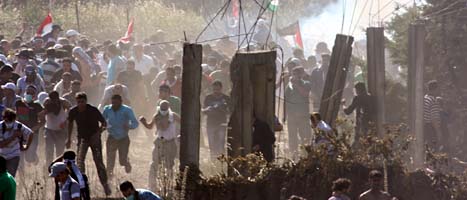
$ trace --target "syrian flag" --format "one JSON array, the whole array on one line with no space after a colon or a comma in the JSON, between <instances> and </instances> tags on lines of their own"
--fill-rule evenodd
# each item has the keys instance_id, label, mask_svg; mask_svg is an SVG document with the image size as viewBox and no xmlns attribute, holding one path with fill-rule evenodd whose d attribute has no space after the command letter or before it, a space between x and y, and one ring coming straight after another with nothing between
<instances>
[{"instance_id":1,"label":"syrian flag","mask_svg":"<svg viewBox=\"0 0 467 200\"><path fill-rule=\"evenodd\" d=\"M36 33L36 36L43 36L48 33L52 30L53 20L51 13L49 12L45 19L43 20L38 29Z\"/></svg>"},{"instance_id":2,"label":"syrian flag","mask_svg":"<svg viewBox=\"0 0 467 200\"><path fill-rule=\"evenodd\" d=\"M119 39L119 42L128 43L129 43L132 36L133 30L133 25L134 19L133 17L129 23L127 30L127 33L126 31L125 36Z\"/></svg>"},{"instance_id":3,"label":"syrian flag","mask_svg":"<svg viewBox=\"0 0 467 200\"><path fill-rule=\"evenodd\" d=\"M279 4L279 0L271 0L268 6L269 9L274 12L275 11L277 11Z\"/></svg>"},{"instance_id":4,"label":"syrian flag","mask_svg":"<svg viewBox=\"0 0 467 200\"><path fill-rule=\"evenodd\" d=\"M278 30L278 34L281 36L285 37L286 36L293 36L294 42L296 46L301 48L302 49L304 48L302 39L301 34L300 25L298 19L296 22L288 26Z\"/></svg>"}]
</instances>

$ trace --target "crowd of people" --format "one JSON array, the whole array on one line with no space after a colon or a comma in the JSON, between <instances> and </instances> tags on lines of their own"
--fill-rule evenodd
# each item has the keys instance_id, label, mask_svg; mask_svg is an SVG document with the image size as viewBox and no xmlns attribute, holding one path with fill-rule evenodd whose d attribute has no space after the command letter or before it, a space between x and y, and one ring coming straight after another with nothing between
<instances>
[{"instance_id":1,"label":"crowd of people","mask_svg":"<svg viewBox=\"0 0 467 200\"><path fill-rule=\"evenodd\" d=\"M159 170L165 169L171 178L180 146L179 141L182 83L181 49L171 44L155 44L165 40L165 33L161 31L139 43L107 40L100 44L94 42L74 29L65 31L58 25L53 25L51 32L43 36L36 36L29 40L19 37L9 40L0 35L0 109L2 116L0 142L0 181L9 181L7 185L14 185L14 178L25 163L37 164L40 158L45 157L45 169L56 182L56 199L90 199L90 194L85 166L87 152L90 148L100 181L106 195L112 194L109 178L113 177L117 152L119 164L130 174L134 166L129 158L130 147L131 139L129 133L137 130L145 132L155 129L152 151L152 161L149 165L148 187L153 191L158 187L155 178ZM303 50L295 48L292 56L286 60L278 59L276 88L285 88L284 94L287 122L287 153L296 156L300 145L307 144L315 145L326 144L330 155L334 150L326 136L318 133L334 134L334 129L321 119L321 115L311 110L318 110L330 61L330 51L325 43L319 43L316 48L316 55L305 58ZM205 127L211 160L226 153L226 134L231 107L229 94L232 88L230 76L230 61L238 45L226 38L203 47L202 82L202 112L206 119ZM360 137L368 132L374 113L372 97L367 91L364 83L358 82L355 86L356 95L349 106L344 108L344 113L349 115L356 111L356 138ZM272 162L274 158L275 132L285 129L277 116L274 128L253 116L253 150L261 152L267 161ZM161 199L149 190L136 189L129 181L120 184L121 194L128 199ZM381 172L371 172L370 181L375 187L359 199L384 199L378 184L381 178ZM332 200L349 199L344 195L350 189L350 180L340 179L334 183ZM0 197L11 196L14 189L1 189ZM39 139L45 141L45 152L38 152ZM285 71L279 70L282 61L285 65ZM105 148L106 163L103 156ZM436 131L437 124L432 124ZM103 141L104 132L107 137Z\"/></svg>"}]
</instances>

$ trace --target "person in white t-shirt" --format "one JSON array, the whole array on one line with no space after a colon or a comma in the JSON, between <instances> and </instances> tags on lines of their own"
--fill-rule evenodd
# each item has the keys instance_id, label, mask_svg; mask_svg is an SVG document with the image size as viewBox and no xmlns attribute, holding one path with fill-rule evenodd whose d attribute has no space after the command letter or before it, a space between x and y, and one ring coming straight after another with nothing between
<instances>
[{"instance_id":1,"label":"person in white t-shirt","mask_svg":"<svg viewBox=\"0 0 467 200\"><path fill-rule=\"evenodd\" d=\"M143 75L147 74L148 73L150 68L155 67L159 69L157 70L160 70L158 66L155 66L154 59L149 56L145 54L144 53L144 49L143 45L139 44L136 44L134 47L134 55L132 58L135 62L136 70L140 71Z\"/></svg>"},{"instance_id":2,"label":"person in white t-shirt","mask_svg":"<svg viewBox=\"0 0 467 200\"><path fill-rule=\"evenodd\" d=\"M4 157L6 160L7 171L14 177L19 166L20 160L20 155L21 151L25 151L28 149L32 142L33 137L29 137L32 133L31 129L16 120L17 115L15 111L10 109L6 109L3 114L3 120L5 121L0 122L0 156Z\"/></svg>"},{"instance_id":3,"label":"person in white t-shirt","mask_svg":"<svg viewBox=\"0 0 467 200\"><path fill-rule=\"evenodd\" d=\"M60 97L57 91L53 91L49 93L49 97L45 100L44 105L45 124L46 152L46 164L50 163L55 157L57 157L63 153L65 149L65 142L67 138L67 129L66 131L67 123L67 113L71 106L69 102L63 98Z\"/></svg>"},{"instance_id":4,"label":"person in white t-shirt","mask_svg":"<svg viewBox=\"0 0 467 200\"><path fill-rule=\"evenodd\" d=\"M176 140L178 136L176 125L180 121L180 117L175 113L171 111L169 102L165 100L161 101L156 113L149 124L144 117L140 117L140 122L147 128L151 130L155 124L157 129L156 134L156 139L154 142L154 148L152 154L152 159L149 176L150 177L149 182L150 189L155 190L157 186L155 182L155 178L157 174L158 169L160 169L160 165L167 170L171 175L177 151L177 147Z\"/></svg>"}]
</instances>

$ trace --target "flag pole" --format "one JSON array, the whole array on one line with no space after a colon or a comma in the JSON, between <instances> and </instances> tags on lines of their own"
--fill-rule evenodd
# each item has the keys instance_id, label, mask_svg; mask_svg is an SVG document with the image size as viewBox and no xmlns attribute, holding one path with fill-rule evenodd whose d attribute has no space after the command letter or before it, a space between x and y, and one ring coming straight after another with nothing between
<instances>
[{"instance_id":1,"label":"flag pole","mask_svg":"<svg viewBox=\"0 0 467 200\"><path fill-rule=\"evenodd\" d=\"M79 0L76 0L75 3L75 10L76 20L78 32L81 32L80 28L80 24L79 9Z\"/></svg>"}]
</instances>

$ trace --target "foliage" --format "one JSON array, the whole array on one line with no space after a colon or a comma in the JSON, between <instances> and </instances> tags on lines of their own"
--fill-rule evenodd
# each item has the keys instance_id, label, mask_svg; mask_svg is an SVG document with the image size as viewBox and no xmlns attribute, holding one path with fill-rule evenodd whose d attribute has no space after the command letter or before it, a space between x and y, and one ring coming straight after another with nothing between
<instances>
[{"instance_id":1,"label":"foliage","mask_svg":"<svg viewBox=\"0 0 467 200\"><path fill-rule=\"evenodd\" d=\"M167 34L167 40L183 39L183 31L186 31L188 38L193 37L201 30L202 18L192 11L185 11L167 7L155 1L145 1L143 2L137 2L127 11L127 7L117 4L112 4L102 5L98 3L82 3L78 5L79 10L80 32L90 38L99 41L103 41L108 39L115 40L124 35L127 29L128 21L126 13L129 12L129 18L134 18L134 29L136 40L141 41L151 36L159 29L164 30ZM4 35L11 37L19 33L23 23L27 23L26 30L26 35L31 36L35 31L48 12L47 5L41 4L39 0L31 0L31 2L20 8L8 7L4 8L0 15L4 22L0 26ZM64 30L71 29L78 29L76 17L75 7L67 5L56 5L52 11L53 18L56 24L61 24Z\"/></svg>"},{"instance_id":2,"label":"foliage","mask_svg":"<svg viewBox=\"0 0 467 200\"><path fill-rule=\"evenodd\" d=\"M391 36L387 41L387 47L390 51L394 64L401 65L405 70L408 66L408 28L410 24L415 22L420 16L420 10L416 7L409 7L404 12L396 14L386 25L386 32Z\"/></svg>"}]
</instances>

